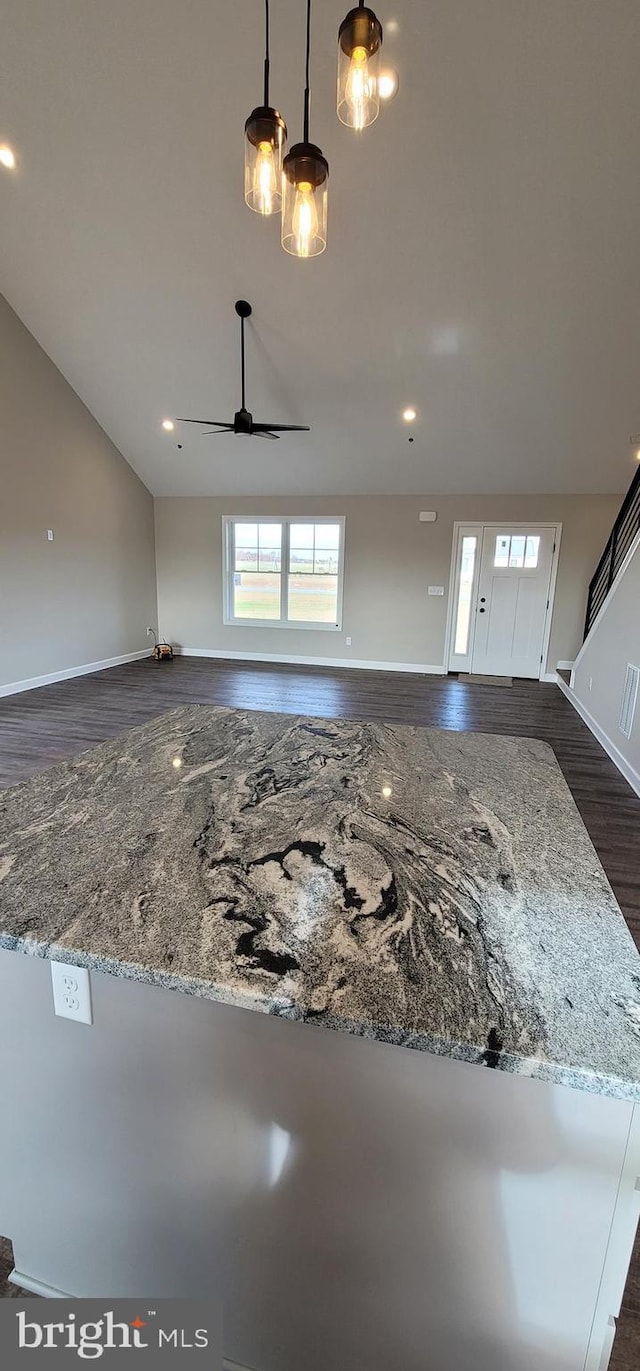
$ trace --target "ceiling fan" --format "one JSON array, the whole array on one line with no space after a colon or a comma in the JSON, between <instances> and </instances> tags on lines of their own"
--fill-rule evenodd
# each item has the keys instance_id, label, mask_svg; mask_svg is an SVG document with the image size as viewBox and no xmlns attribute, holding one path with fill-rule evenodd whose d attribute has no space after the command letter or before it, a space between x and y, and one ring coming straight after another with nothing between
<instances>
[{"instance_id":1,"label":"ceiling fan","mask_svg":"<svg viewBox=\"0 0 640 1371\"><path fill-rule=\"evenodd\" d=\"M252 313L251 305L246 300L238 300L235 304L235 310L241 320L241 378L242 390L241 407L235 414L232 422L194 419L179 419L178 422L186 422L200 424L213 425L209 432L201 436L219 435L223 433L232 433L236 435L255 436L271 439L278 439L281 432L310 431L309 426L299 425L277 424L254 422L252 414L247 410L245 402L245 351L244 328L245 321Z\"/></svg>"}]
</instances>

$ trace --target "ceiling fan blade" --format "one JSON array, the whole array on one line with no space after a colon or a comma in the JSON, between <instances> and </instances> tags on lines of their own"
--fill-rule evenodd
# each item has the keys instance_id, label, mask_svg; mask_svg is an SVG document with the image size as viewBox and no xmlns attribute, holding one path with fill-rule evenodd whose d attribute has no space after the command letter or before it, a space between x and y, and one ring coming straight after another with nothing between
<instances>
[{"instance_id":1,"label":"ceiling fan blade","mask_svg":"<svg viewBox=\"0 0 640 1371\"><path fill-rule=\"evenodd\" d=\"M279 434L267 430L263 428L258 429L254 426L252 430L252 436L274 440L279 440Z\"/></svg>"},{"instance_id":2,"label":"ceiling fan blade","mask_svg":"<svg viewBox=\"0 0 640 1371\"><path fill-rule=\"evenodd\" d=\"M310 431L310 427L303 425L284 425L261 423L253 423L252 428L253 433L276 432Z\"/></svg>"},{"instance_id":3,"label":"ceiling fan blade","mask_svg":"<svg viewBox=\"0 0 640 1371\"><path fill-rule=\"evenodd\" d=\"M177 418L176 422L180 423L185 422L200 424L214 425L221 427L229 427L233 428L233 424L231 424L227 421L221 421L187 418Z\"/></svg>"},{"instance_id":4,"label":"ceiling fan blade","mask_svg":"<svg viewBox=\"0 0 640 1371\"><path fill-rule=\"evenodd\" d=\"M234 429L232 425L226 425L226 426L211 430L207 430L200 435L202 436L223 436L228 433L233 433Z\"/></svg>"}]
</instances>

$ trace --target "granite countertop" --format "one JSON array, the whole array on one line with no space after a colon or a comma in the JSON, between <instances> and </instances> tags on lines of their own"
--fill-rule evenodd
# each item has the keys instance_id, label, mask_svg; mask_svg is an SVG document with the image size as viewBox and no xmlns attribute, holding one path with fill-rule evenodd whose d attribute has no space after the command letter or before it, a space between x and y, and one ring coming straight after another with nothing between
<instances>
[{"instance_id":1,"label":"granite countertop","mask_svg":"<svg viewBox=\"0 0 640 1371\"><path fill-rule=\"evenodd\" d=\"M256 1010L621 1098L640 1099L640 959L550 747L537 740L191 706L175 710L0 794L0 945Z\"/></svg>"}]
</instances>

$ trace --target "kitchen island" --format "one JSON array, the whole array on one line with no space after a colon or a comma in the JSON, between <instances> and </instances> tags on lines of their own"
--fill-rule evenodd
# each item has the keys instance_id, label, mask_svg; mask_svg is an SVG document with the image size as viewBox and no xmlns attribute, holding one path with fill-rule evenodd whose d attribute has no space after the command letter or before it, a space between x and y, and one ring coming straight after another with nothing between
<instances>
[{"instance_id":1,"label":"kitchen island","mask_svg":"<svg viewBox=\"0 0 640 1371\"><path fill-rule=\"evenodd\" d=\"M5 1126L0 1143L0 1229L13 1239L19 1281L35 1290L82 1295L203 1294L210 1288L222 1235L227 1356L254 1371L387 1371L599 1371L605 1367L638 1213L640 1158L640 959L550 748L539 741L194 706L173 711L0 795L0 975ZM48 960L91 969L93 1025L54 1017Z\"/></svg>"}]
</instances>

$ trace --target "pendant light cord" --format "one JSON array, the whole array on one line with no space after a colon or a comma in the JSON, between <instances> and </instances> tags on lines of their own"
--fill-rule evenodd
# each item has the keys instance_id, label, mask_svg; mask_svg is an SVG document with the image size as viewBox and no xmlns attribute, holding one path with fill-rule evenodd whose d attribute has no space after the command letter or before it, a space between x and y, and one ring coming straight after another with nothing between
<instances>
[{"instance_id":1,"label":"pendant light cord","mask_svg":"<svg viewBox=\"0 0 640 1371\"><path fill-rule=\"evenodd\" d=\"M269 107L269 83L270 61L269 36L270 27L269 8L269 0L265 0L265 50L264 73L264 106Z\"/></svg>"},{"instance_id":2,"label":"pendant light cord","mask_svg":"<svg viewBox=\"0 0 640 1371\"><path fill-rule=\"evenodd\" d=\"M304 123L303 142L309 143L309 117L310 95L310 36L311 14L311 0L307 0L306 31L306 53L305 76L304 113Z\"/></svg>"}]
</instances>

